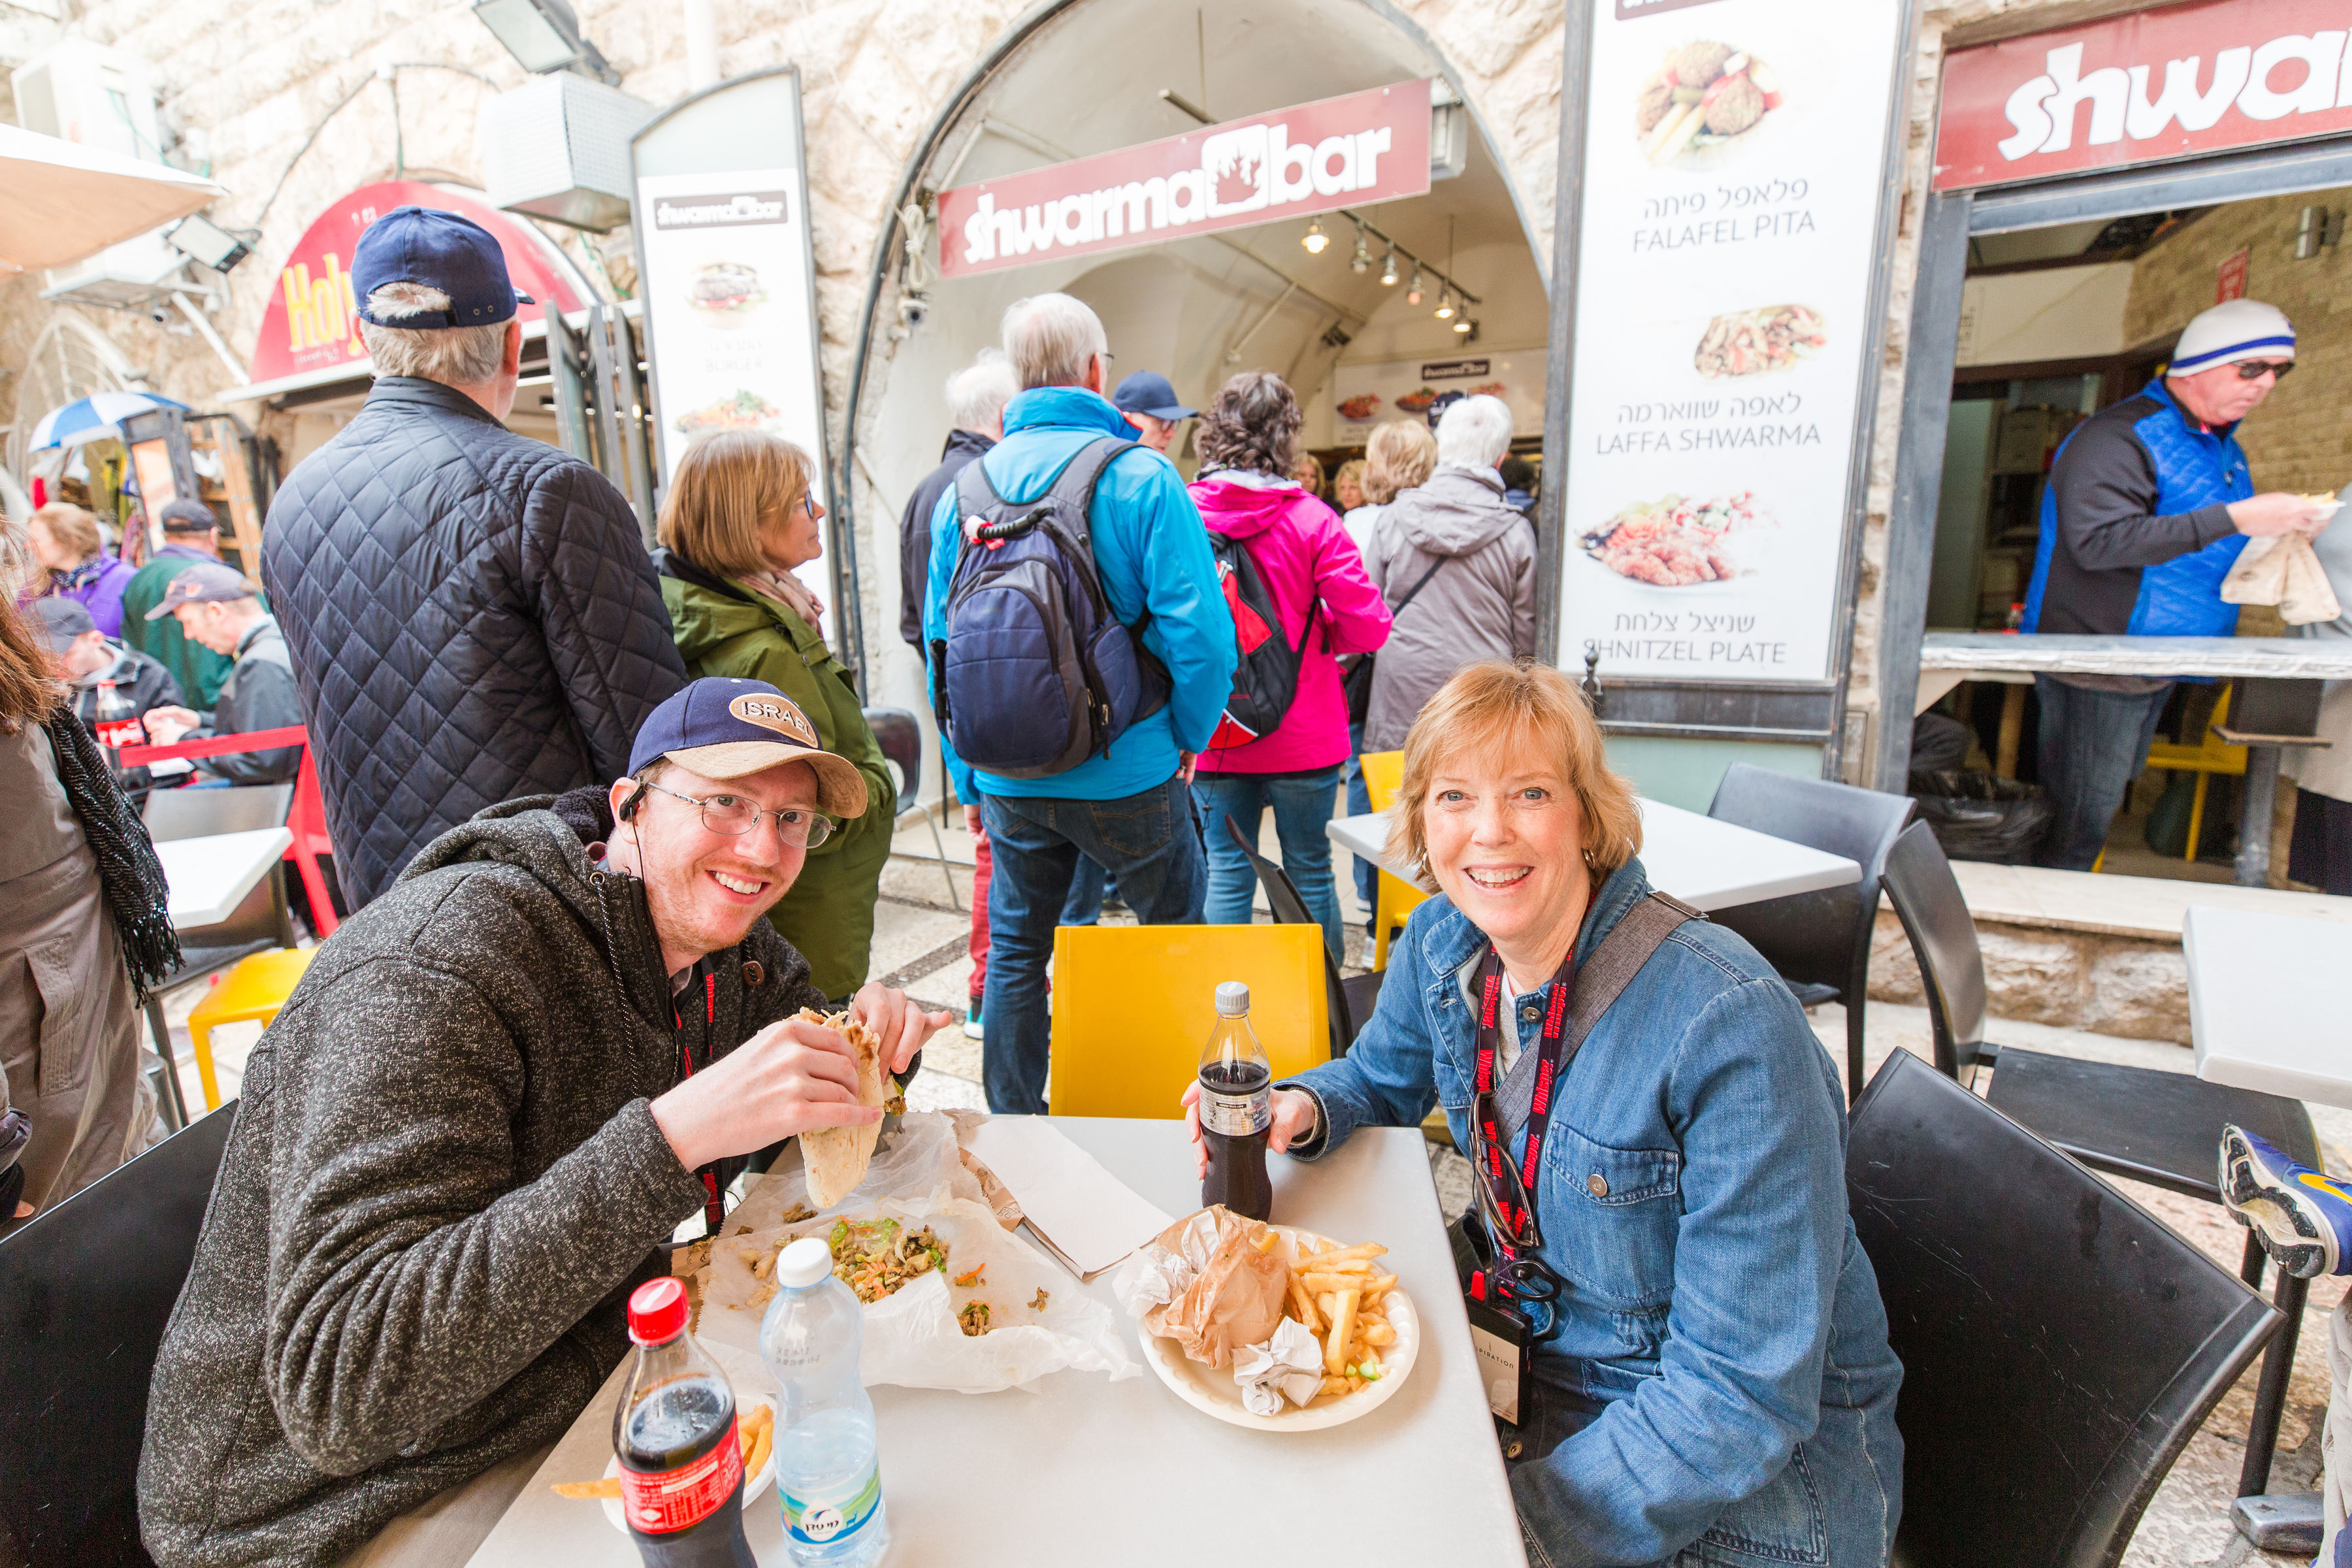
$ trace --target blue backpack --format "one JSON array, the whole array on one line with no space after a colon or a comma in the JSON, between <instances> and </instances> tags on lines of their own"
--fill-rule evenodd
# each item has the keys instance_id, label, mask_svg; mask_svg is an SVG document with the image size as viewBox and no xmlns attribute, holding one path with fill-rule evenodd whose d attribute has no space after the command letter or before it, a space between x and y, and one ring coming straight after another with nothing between
<instances>
[{"instance_id":1,"label":"blue backpack","mask_svg":"<svg viewBox=\"0 0 2352 1568\"><path fill-rule=\"evenodd\" d=\"M998 497L978 459L962 468L957 489L959 552L945 606L948 635L931 646L934 710L958 755L975 769L1007 778L1039 778L1064 773L1107 751L1129 725L1163 707L1171 689L1165 668L1140 646L1148 610L1132 629L1117 619L1100 585L1087 518L1095 486L1107 464L1139 443L1105 437L1078 449L1035 500L1013 502Z\"/></svg>"}]
</instances>

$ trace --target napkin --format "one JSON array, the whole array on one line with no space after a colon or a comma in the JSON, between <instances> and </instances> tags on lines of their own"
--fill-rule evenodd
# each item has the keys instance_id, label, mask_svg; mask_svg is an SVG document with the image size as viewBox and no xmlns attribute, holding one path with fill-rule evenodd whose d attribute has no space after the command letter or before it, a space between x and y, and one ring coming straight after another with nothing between
<instances>
[{"instance_id":1,"label":"napkin","mask_svg":"<svg viewBox=\"0 0 2352 1568\"><path fill-rule=\"evenodd\" d=\"M1137 1194L1042 1117L993 1117L971 1129L964 1145L1009 1190L1038 1239L1081 1280L1089 1280L1170 1226L1171 1217Z\"/></svg>"},{"instance_id":2,"label":"napkin","mask_svg":"<svg viewBox=\"0 0 2352 1568\"><path fill-rule=\"evenodd\" d=\"M2225 603L2277 605L2283 619L2292 626L2335 620L2343 614L2328 578L2305 535L2289 534L2252 539L2226 576L2220 594Z\"/></svg>"},{"instance_id":3,"label":"napkin","mask_svg":"<svg viewBox=\"0 0 2352 1568\"><path fill-rule=\"evenodd\" d=\"M1320 1390L1323 1373L1323 1349L1303 1324L1286 1316L1266 1343L1244 1348L1234 1358L1234 1373L1245 1410L1261 1417L1280 1414L1283 1396L1300 1407L1309 1403Z\"/></svg>"}]
</instances>

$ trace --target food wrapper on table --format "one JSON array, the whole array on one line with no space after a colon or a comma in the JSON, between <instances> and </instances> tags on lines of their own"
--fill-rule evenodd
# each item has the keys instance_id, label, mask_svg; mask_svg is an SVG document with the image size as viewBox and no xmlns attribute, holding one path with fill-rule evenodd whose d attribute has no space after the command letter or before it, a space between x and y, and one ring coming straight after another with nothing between
<instances>
[{"instance_id":1,"label":"food wrapper on table","mask_svg":"<svg viewBox=\"0 0 2352 1568\"><path fill-rule=\"evenodd\" d=\"M1241 1349L1267 1342L1282 1320L1289 1268L1283 1259L1255 1244L1266 1228L1214 1205L1181 1220L1132 1255L1113 1279L1114 1295L1147 1332L1174 1340L1189 1359L1218 1369L1229 1365Z\"/></svg>"},{"instance_id":2,"label":"food wrapper on table","mask_svg":"<svg viewBox=\"0 0 2352 1568\"><path fill-rule=\"evenodd\" d=\"M1040 1252L1003 1227L961 1159L950 1121L937 1113L914 1113L887 1130L866 1177L848 1197L830 1210L786 1221L783 1216L807 1207L799 1172L782 1163L734 1211L698 1275L702 1302L697 1335L756 1352L761 1322L774 1295L773 1259L782 1245L803 1237L830 1237L837 1222L896 1222L902 1233L929 1229L947 1251L946 1266L924 1268L890 1294L866 1305L862 1383L983 1393L1026 1386L1056 1371L1102 1372L1115 1381L1139 1373L1112 1312ZM989 1332L967 1336L958 1318L975 1301L988 1306Z\"/></svg>"},{"instance_id":3,"label":"food wrapper on table","mask_svg":"<svg viewBox=\"0 0 2352 1568\"><path fill-rule=\"evenodd\" d=\"M1295 1406L1306 1406L1322 1391L1325 1349L1303 1323L1286 1317L1279 1321L1268 1343L1247 1346L1234 1354L1234 1374L1244 1408L1254 1415L1269 1417L1280 1414L1285 1397Z\"/></svg>"}]
</instances>

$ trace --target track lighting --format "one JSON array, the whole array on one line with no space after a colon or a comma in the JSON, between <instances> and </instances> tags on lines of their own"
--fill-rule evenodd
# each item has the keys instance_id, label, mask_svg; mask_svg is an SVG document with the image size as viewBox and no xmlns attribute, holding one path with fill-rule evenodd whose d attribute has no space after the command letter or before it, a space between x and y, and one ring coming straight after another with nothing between
<instances>
[{"instance_id":1,"label":"track lighting","mask_svg":"<svg viewBox=\"0 0 2352 1568\"><path fill-rule=\"evenodd\" d=\"M1366 237L1362 226L1358 224L1354 251L1350 263L1350 270L1358 274L1365 273L1371 263Z\"/></svg>"},{"instance_id":2,"label":"track lighting","mask_svg":"<svg viewBox=\"0 0 2352 1568\"><path fill-rule=\"evenodd\" d=\"M1417 305L1422 302L1425 292L1421 268L1416 263L1408 288L1406 297L1409 305Z\"/></svg>"},{"instance_id":3,"label":"track lighting","mask_svg":"<svg viewBox=\"0 0 2352 1568\"><path fill-rule=\"evenodd\" d=\"M1433 313L1437 320L1449 320L1454 318L1456 311L1453 294L1450 286L1442 289L1439 302Z\"/></svg>"},{"instance_id":4,"label":"track lighting","mask_svg":"<svg viewBox=\"0 0 2352 1568\"><path fill-rule=\"evenodd\" d=\"M1308 229L1301 241L1302 246L1311 254L1319 255L1328 246L1328 238L1324 232L1318 217L1310 221Z\"/></svg>"},{"instance_id":5,"label":"track lighting","mask_svg":"<svg viewBox=\"0 0 2352 1568\"><path fill-rule=\"evenodd\" d=\"M1392 244L1385 258L1380 280L1384 287L1394 287L1400 279Z\"/></svg>"}]
</instances>

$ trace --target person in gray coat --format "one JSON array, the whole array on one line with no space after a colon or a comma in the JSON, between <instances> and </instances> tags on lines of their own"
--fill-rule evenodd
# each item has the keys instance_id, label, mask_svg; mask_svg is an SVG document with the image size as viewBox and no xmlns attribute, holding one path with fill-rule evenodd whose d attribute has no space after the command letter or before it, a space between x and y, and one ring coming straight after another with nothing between
<instances>
[{"instance_id":1,"label":"person in gray coat","mask_svg":"<svg viewBox=\"0 0 2352 1568\"><path fill-rule=\"evenodd\" d=\"M711 678L692 683L647 719L624 776L606 786L508 802L441 837L326 944L253 1053L192 1267L154 1363L138 1483L142 1536L160 1568L325 1567L445 1491L515 1459L499 1479L519 1484L533 1456L564 1433L626 1350L625 1302L633 1286L672 1269L662 1246L694 1215L715 1235L741 1157L814 1128L875 1125L882 1110L858 1103L856 1059L840 1035L793 1015L825 1004L803 960L763 918L836 820L862 814L866 787L855 765L817 747L806 715L766 682ZM919 1012L901 992L869 984L850 1008L879 1037L882 1069L899 1074L948 1014Z\"/></svg>"},{"instance_id":2,"label":"person in gray coat","mask_svg":"<svg viewBox=\"0 0 2352 1568\"><path fill-rule=\"evenodd\" d=\"M1512 414L1499 398L1482 395L1463 399L1445 410L1437 428L1438 465L1423 485L1398 494L1378 519L1365 553L1367 569L1395 616L1390 638L1377 658L1361 750L1370 753L1400 749L1423 704L1463 666L1486 659L1507 660L1536 651L1536 534L1526 515L1509 504L1497 469L1512 437Z\"/></svg>"}]
</instances>

